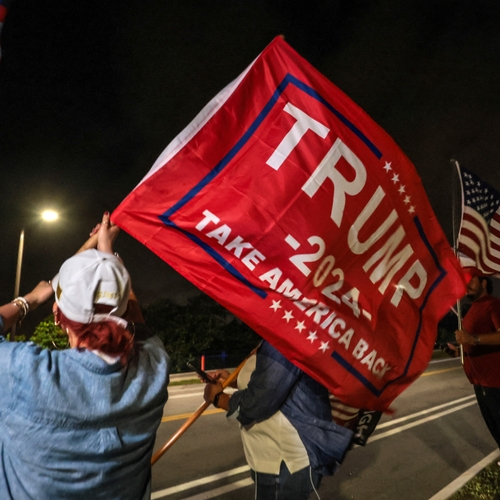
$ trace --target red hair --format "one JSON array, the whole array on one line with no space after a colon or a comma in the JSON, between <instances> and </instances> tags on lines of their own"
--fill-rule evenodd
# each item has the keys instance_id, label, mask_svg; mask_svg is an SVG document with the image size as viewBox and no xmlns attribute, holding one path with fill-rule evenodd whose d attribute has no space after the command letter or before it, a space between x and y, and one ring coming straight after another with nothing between
<instances>
[{"instance_id":1,"label":"red hair","mask_svg":"<svg viewBox=\"0 0 500 500\"><path fill-rule=\"evenodd\" d=\"M58 313L59 324L63 330L69 329L77 338L77 347L82 346L90 350L97 350L107 355L115 357L119 356L124 362L133 348L134 341L134 337L130 331L122 326L113 321L103 321L95 323L89 323L85 324L73 321L64 316L63 312L59 308Z\"/></svg>"}]
</instances>

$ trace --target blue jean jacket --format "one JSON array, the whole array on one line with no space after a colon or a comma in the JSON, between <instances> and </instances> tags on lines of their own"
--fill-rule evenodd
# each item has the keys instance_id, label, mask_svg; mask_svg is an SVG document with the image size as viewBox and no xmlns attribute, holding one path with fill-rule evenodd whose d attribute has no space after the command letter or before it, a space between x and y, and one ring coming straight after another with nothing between
<instances>
[{"instance_id":1,"label":"blue jean jacket","mask_svg":"<svg viewBox=\"0 0 500 500\"><path fill-rule=\"evenodd\" d=\"M230 398L228 417L238 411L237 419L244 427L265 420L280 410L296 429L307 451L311 466L316 473L323 475L331 475L344 458L345 453L349 446L353 435L352 431L333 422L327 389L298 368L267 342L263 341L257 353L256 369L252 374L247 389L235 392Z\"/></svg>"},{"instance_id":2,"label":"blue jean jacket","mask_svg":"<svg viewBox=\"0 0 500 500\"><path fill-rule=\"evenodd\" d=\"M87 349L72 349L51 352L29 343L0 342L0 372L2 379L0 386L0 499L5 500L85 500L94 499L137 500L143 497L150 479L150 462L156 433L167 397L169 359L161 342L153 337L138 344L137 352L124 367L119 361L110 365Z\"/></svg>"}]
</instances>

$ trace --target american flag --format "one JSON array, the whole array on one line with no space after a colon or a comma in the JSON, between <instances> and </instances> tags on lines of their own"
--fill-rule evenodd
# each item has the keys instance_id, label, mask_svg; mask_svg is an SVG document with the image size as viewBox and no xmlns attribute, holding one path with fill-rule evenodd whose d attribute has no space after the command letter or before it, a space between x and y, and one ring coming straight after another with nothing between
<instances>
[{"instance_id":1,"label":"american flag","mask_svg":"<svg viewBox=\"0 0 500 500\"><path fill-rule=\"evenodd\" d=\"M3 25L5 21L5 18L7 14L10 2L10 0L0 0L0 37L2 31ZM1 59L1 45L0 47L0 61Z\"/></svg>"},{"instance_id":2,"label":"american flag","mask_svg":"<svg viewBox=\"0 0 500 500\"><path fill-rule=\"evenodd\" d=\"M464 267L475 267L485 275L496 275L500 278L500 193L473 173L463 168L458 167L462 188L462 217L458 240L458 255Z\"/></svg>"}]
</instances>

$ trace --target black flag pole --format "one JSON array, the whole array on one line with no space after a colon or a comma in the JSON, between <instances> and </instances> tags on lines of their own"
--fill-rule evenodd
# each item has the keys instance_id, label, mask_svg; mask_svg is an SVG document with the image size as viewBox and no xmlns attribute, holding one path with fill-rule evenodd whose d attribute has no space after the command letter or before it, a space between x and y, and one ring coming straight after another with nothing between
<instances>
[{"instance_id":1,"label":"black flag pole","mask_svg":"<svg viewBox=\"0 0 500 500\"><path fill-rule=\"evenodd\" d=\"M453 243L453 248L456 256L458 256L458 233L462 216L463 198L462 187L460 179L460 166L457 160L451 159L450 161L454 170L455 174L452 173L452 221ZM462 329L462 311L460 298L457 301L457 319L458 329ZM463 346L459 345L462 365L464 362L464 355ZM460 192L460 199L458 199L458 192ZM456 210L459 205L460 207L459 211Z\"/></svg>"}]
</instances>

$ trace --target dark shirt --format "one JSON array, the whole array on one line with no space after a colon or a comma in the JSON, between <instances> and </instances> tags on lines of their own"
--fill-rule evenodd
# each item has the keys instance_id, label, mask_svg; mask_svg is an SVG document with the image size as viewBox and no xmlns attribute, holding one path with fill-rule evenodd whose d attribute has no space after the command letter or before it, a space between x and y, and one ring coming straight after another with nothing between
<instances>
[{"instance_id":1,"label":"dark shirt","mask_svg":"<svg viewBox=\"0 0 500 500\"><path fill-rule=\"evenodd\" d=\"M256 368L251 377L247 389L235 392L230 399L228 416L238 411L238 420L244 427L267 419L279 410L284 414L296 430L306 449L312 469L322 475L331 475L342 460L351 442L353 431L333 423L327 389L294 365L265 340L259 348L257 355Z\"/></svg>"}]
</instances>

